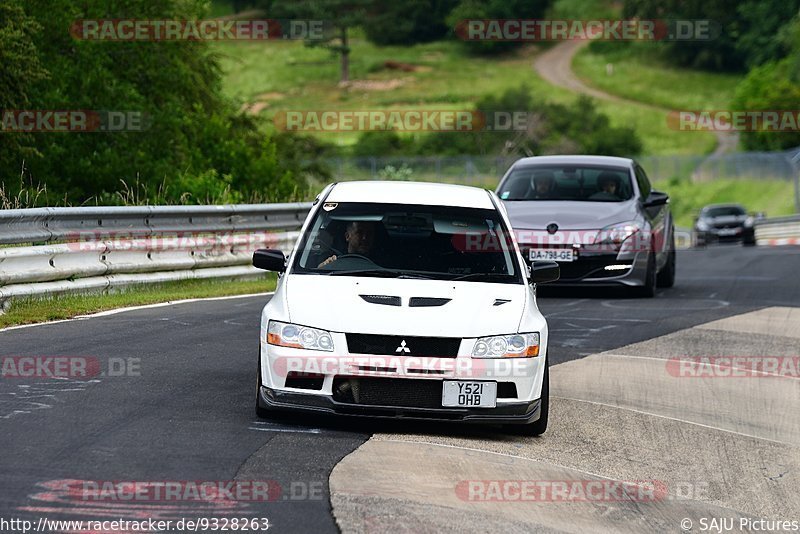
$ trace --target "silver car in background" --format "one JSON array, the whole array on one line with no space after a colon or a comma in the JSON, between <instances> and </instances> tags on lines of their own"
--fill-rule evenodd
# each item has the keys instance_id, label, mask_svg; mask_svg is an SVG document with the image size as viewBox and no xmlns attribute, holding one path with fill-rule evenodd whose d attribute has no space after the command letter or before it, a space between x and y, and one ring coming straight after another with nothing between
<instances>
[{"instance_id":1,"label":"silver car in background","mask_svg":"<svg viewBox=\"0 0 800 534\"><path fill-rule=\"evenodd\" d=\"M653 189L645 171L634 159L600 156L542 156L525 158L516 161L503 177L496 191L506 208L522 253L530 260L556 260L561 268L560 285L628 286L636 296L651 297L655 295L656 287L672 287L675 279L676 265L674 226L668 195Z\"/></svg>"}]
</instances>

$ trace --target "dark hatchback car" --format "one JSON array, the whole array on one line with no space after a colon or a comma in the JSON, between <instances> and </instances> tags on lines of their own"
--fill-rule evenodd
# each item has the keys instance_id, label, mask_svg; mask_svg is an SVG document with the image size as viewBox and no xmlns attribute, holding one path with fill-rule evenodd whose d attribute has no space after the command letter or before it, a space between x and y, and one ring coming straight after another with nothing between
<instances>
[{"instance_id":1,"label":"dark hatchback car","mask_svg":"<svg viewBox=\"0 0 800 534\"><path fill-rule=\"evenodd\" d=\"M755 239L754 222L758 216L749 215L744 207L738 204L717 204L704 206L695 220L694 227L697 246L704 246L709 243L731 241L740 241L746 245L755 245Z\"/></svg>"},{"instance_id":2,"label":"dark hatchback car","mask_svg":"<svg viewBox=\"0 0 800 534\"><path fill-rule=\"evenodd\" d=\"M514 163L502 179L496 191L506 208L521 251L528 260L554 260L560 264L561 279L556 284L628 287L637 296L653 297L657 287L672 287L675 279L676 265L674 226L666 194L653 189L644 169L633 159L601 156L541 156L521 159Z\"/></svg>"}]
</instances>

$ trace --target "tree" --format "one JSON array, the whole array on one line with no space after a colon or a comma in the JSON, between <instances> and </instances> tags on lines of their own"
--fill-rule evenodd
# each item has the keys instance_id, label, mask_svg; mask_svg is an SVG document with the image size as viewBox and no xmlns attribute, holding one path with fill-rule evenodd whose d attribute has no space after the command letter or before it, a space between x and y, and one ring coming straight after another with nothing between
<instances>
[{"instance_id":1,"label":"tree","mask_svg":"<svg viewBox=\"0 0 800 534\"><path fill-rule=\"evenodd\" d=\"M778 38L782 28L800 10L800 0L705 0L701 2L678 0L626 0L623 12L625 17L638 17L643 19L692 20L700 19L709 20L718 27L718 35L709 40L671 41L664 43L666 56L678 64L691 67L719 70L739 71L774 59L785 57L787 52Z\"/></svg>"},{"instance_id":2,"label":"tree","mask_svg":"<svg viewBox=\"0 0 800 534\"><path fill-rule=\"evenodd\" d=\"M8 0L0 5L0 64L4 66L0 71L0 110L16 110L29 108L32 100L31 90L34 85L47 78L48 74L39 60L33 40L41 30L41 26L24 12L22 0ZM36 150L31 145L32 139L30 134L18 133L2 134L0 142L0 167L16 174L20 173L25 162L36 155ZM9 180L9 189L17 186L16 182ZM15 189L11 194L19 193Z\"/></svg>"},{"instance_id":3,"label":"tree","mask_svg":"<svg viewBox=\"0 0 800 534\"><path fill-rule=\"evenodd\" d=\"M796 17L788 27L782 36L791 51L790 55L778 61L772 61L752 69L737 88L733 103L733 108L744 110L787 111L800 109L800 17ZM796 130L788 132L743 132L741 136L742 145L748 150L782 150L800 146L800 133Z\"/></svg>"},{"instance_id":4,"label":"tree","mask_svg":"<svg viewBox=\"0 0 800 534\"><path fill-rule=\"evenodd\" d=\"M552 0L463 0L460 4L453 10L447 18L448 25L453 28L462 24L464 20L492 19L535 19L543 17ZM483 41L464 41L464 46L471 52L482 54L489 54L500 53L521 46L525 42L481 40Z\"/></svg>"},{"instance_id":5,"label":"tree","mask_svg":"<svg viewBox=\"0 0 800 534\"><path fill-rule=\"evenodd\" d=\"M364 28L367 39L378 45L406 45L433 41L445 37L450 29L446 22L446 17L458 4L458 0L407 0L403 1L378 3L369 10Z\"/></svg>"},{"instance_id":6,"label":"tree","mask_svg":"<svg viewBox=\"0 0 800 534\"><path fill-rule=\"evenodd\" d=\"M348 82L350 77L350 59L349 30L353 28L364 24L368 10L374 6L373 0L268 0L265 5L271 18L289 18L325 21L325 29L322 38L312 35L304 41L306 45L312 47L321 47L340 57L340 82Z\"/></svg>"},{"instance_id":7,"label":"tree","mask_svg":"<svg viewBox=\"0 0 800 534\"><path fill-rule=\"evenodd\" d=\"M10 0L0 4L0 54L4 60L0 78L0 98L5 109L23 108L45 110L112 110L139 113L149 118L150 127L145 131L13 134L0 135L0 186L7 191L19 182L19 170L25 161L26 174L34 182L46 184L51 200L78 203L90 201L121 202L120 190L141 192L142 201L226 202L240 200L280 200L302 197L308 187L298 159L284 156L280 150L296 150L292 143L278 143L263 134L254 119L238 114L234 105L222 96L221 69L206 42L109 42L76 40L68 31L76 19L122 18L194 20L206 15L204 0L116 0L113 12L105 0ZM46 70L51 75L45 80L40 72Z\"/></svg>"}]
</instances>

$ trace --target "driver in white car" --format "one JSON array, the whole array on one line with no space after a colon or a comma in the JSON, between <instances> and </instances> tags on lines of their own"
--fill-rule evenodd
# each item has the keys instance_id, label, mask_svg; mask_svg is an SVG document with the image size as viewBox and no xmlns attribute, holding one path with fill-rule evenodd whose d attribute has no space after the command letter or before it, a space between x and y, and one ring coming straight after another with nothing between
<instances>
[{"instance_id":1,"label":"driver in white car","mask_svg":"<svg viewBox=\"0 0 800 534\"><path fill-rule=\"evenodd\" d=\"M348 224L345 231L344 236L347 246L347 254L358 254L364 256L368 256L373 247L376 233L376 223L372 222L354 221ZM321 268L337 260L337 255L332 255L319 264L317 268Z\"/></svg>"}]
</instances>

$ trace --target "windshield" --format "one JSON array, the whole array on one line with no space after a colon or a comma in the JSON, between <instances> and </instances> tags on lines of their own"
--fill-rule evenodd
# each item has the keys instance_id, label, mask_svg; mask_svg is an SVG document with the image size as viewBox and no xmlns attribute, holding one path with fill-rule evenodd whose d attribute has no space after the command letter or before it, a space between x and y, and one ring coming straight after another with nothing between
<instances>
[{"instance_id":1,"label":"windshield","mask_svg":"<svg viewBox=\"0 0 800 534\"><path fill-rule=\"evenodd\" d=\"M496 210L455 207L361 203L325 203L315 216L295 255L293 273L336 276L340 275L498 282L503 283L523 283L510 235Z\"/></svg>"},{"instance_id":2,"label":"windshield","mask_svg":"<svg viewBox=\"0 0 800 534\"><path fill-rule=\"evenodd\" d=\"M629 169L616 167L581 165L549 165L547 166L531 166L515 169L502 183L498 191L500 198L505 201L526 200L552 200L606 202L619 202L628 200L633 197L633 192Z\"/></svg>"},{"instance_id":3,"label":"windshield","mask_svg":"<svg viewBox=\"0 0 800 534\"><path fill-rule=\"evenodd\" d=\"M721 206L719 207L709 208L705 211L704 215L707 217L738 216L745 215L745 210L740 206Z\"/></svg>"}]
</instances>

